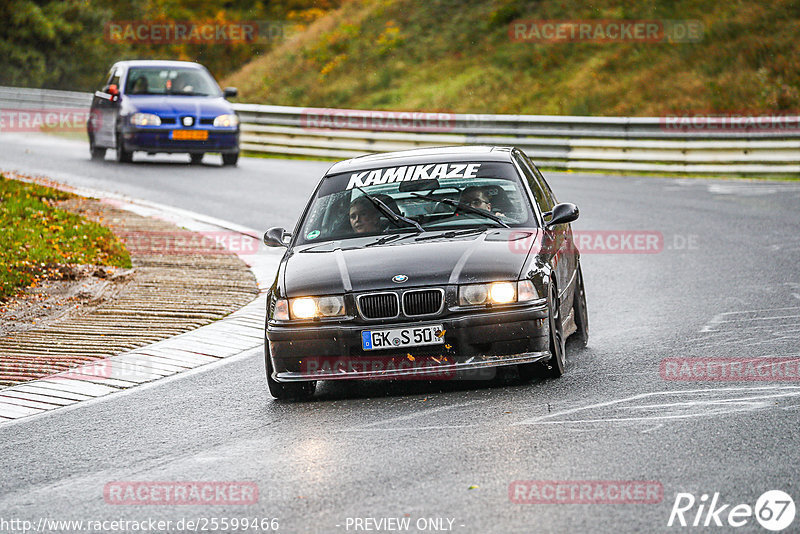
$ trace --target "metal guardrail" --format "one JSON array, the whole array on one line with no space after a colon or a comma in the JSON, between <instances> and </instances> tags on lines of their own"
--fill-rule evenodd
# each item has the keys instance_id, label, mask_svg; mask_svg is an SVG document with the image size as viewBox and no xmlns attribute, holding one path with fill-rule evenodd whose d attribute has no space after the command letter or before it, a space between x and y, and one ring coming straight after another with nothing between
<instances>
[{"instance_id":1,"label":"metal guardrail","mask_svg":"<svg viewBox=\"0 0 800 534\"><path fill-rule=\"evenodd\" d=\"M320 109L248 104L233 104L241 120L241 146L243 150L280 155L347 158L365 154L432 146L489 144L518 146L544 167L581 170L695 173L779 174L800 174L800 116L763 117L758 119L706 118L683 127L686 120L678 117L605 117L447 114ZM22 88L0 87L0 109L24 109L89 107L92 94L73 92Z\"/></svg>"}]
</instances>

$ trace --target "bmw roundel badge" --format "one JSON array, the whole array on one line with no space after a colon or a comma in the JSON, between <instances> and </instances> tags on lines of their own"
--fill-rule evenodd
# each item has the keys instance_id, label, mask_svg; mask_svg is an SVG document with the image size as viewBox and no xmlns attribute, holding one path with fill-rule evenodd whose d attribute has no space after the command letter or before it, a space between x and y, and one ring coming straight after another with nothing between
<instances>
[{"instance_id":1,"label":"bmw roundel badge","mask_svg":"<svg viewBox=\"0 0 800 534\"><path fill-rule=\"evenodd\" d=\"M396 274L392 279L393 282L398 283L402 283L407 281L408 280L408 276L403 274Z\"/></svg>"}]
</instances>

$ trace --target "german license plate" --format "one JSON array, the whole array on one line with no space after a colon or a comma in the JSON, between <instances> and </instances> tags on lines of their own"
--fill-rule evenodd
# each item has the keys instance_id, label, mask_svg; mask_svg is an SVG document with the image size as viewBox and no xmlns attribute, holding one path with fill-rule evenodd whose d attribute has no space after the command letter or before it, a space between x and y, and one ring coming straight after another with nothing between
<instances>
[{"instance_id":1,"label":"german license plate","mask_svg":"<svg viewBox=\"0 0 800 534\"><path fill-rule=\"evenodd\" d=\"M442 325L427 325L403 328L382 330L366 330L362 331L362 350L374 350L445 344L444 337L442 333Z\"/></svg>"},{"instance_id":2,"label":"german license plate","mask_svg":"<svg viewBox=\"0 0 800 534\"><path fill-rule=\"evenodd\" d=\"M208 139L208 130L172 130L172 140L195 140L204 141Z\"/></svg>"}]
</instances>

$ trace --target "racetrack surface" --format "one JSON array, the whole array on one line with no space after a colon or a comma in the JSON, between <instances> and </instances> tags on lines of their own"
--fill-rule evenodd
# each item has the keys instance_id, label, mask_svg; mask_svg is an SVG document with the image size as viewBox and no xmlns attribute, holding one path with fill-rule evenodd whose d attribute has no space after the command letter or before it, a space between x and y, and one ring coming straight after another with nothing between
<instances>
[{"instance_id":1,"label":"racetrack surface","mask_svg":"<svg viewBox=\"0 0 800 534\"><path fill-rule=\"evenodd\" d=\"M663 251L646 254L582 253L592 336L587 350L569 349L567 371L561 379L519 384L511 372L481 383L323 383L313 401L293 404L273 401L266 390L262 351L109 398L0 427L0 517L7 519L166 519L228 517L279 518L282 532L354 532L353 518L410 517L413 528L418 518L451 518L454 532L667 532L681 527L666 527L677 492L719 494L720 503L753 505L765 490L784 490L798 500L800 381L676 381L663 379L658 370L664 358L797 356L800 315L800 183L608 176L576 173L545 173L559 200L577 203L582 213L573 230L659 231L663 236ZM261 230L274 225L292 226L328 163L243 157L238 168L220 167L212 156L199 168L182 156L137 157L134 165L89 161L87 143L44 136L4 134L0 136L0 169L42 174L66 183L119 193L195 211ZM254 481L260 488L257 505L140 506L108 504L102 495L105 484L115 481ZM516 480L628 480L660 482L664 499L658 504L514 504L509 499L509 485ZM742 532L764 531L752 517ZM694 521L696 506L685 517ZM798 531L799 517L788 531Z\"/></svg>"}]
</instances>

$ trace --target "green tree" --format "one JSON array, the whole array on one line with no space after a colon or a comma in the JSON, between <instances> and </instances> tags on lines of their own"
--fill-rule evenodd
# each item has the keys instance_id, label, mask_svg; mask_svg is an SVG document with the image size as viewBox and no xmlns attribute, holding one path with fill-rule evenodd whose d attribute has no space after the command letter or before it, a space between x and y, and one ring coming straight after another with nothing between
<instances>
[{"instance_id":1,"label":"green tree","mask_svg":"<svg viewBox=\"0 0 800 534\"><path fill-rule=\"evenodd\" d=\"M93 6L86 0L56 0L52 1L18 0L6 0L0 3L0 20L5 21L0 27L0 85L29 86L47 88L93 89L108 63L110 44L103 40L103 26L112 17L111 11Z\"/></svg>"}]
</instances>

